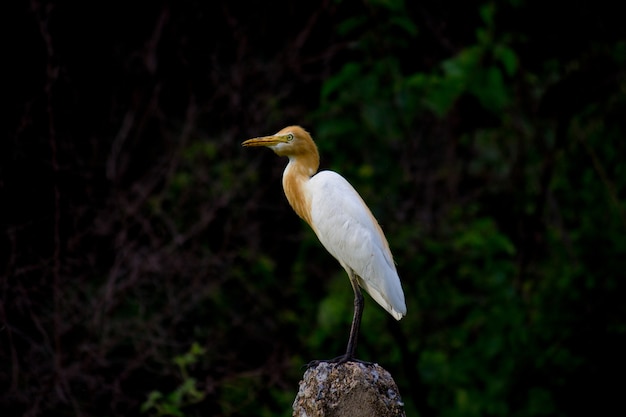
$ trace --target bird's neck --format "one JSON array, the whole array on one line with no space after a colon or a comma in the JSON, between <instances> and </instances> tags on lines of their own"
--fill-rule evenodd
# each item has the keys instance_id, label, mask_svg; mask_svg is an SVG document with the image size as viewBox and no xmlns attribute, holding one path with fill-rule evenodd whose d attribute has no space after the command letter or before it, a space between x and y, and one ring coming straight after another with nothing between
<instances>
[{"instance_id":1,"label":"bird's neck","mask_svg":"<svg viewBox=\"0 0 626 417\"><path fill-rule=\"evenodd\" d=\"M283 174L282 182L284 191L288 201L295 212L310 225L312 225L311 219L310 198L307 184L310 179L317 171L319 164L319 159L314 157L298 156L300 157L290 157L289 162Z\"/></svg>"}]
</instances>

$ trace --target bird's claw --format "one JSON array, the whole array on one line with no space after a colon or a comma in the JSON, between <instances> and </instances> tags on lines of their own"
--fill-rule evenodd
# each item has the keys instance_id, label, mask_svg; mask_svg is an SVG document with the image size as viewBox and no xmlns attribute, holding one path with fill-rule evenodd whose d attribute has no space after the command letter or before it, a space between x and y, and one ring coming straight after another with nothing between
<instances>
[{"instance_id":1,"label":"bird's claw","mask_svg":"<svg viewBox=\"0 0 626 417\"><path fill-rule=\"evenodd\" d=\"M338 365L350 362L362 364L366 366L372 366L373 363L360 360L350 356L346 355L342 355L333 359L325 360L314 360L303 366L307 369L316 367L322 363L327 363L331 364Z\"/></svg>"}]
</instances>

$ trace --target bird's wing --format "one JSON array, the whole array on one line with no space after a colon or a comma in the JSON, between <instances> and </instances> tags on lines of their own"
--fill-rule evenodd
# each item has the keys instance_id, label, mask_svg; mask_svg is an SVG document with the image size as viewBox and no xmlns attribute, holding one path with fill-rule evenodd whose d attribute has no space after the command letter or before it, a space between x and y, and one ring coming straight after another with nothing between
<instances>
[{"instance_id":1,"label":"bird's wing","mask_svg":"<svg viewBox=\"0 0 626 417\"><path fill-rule=\"evenodd\" d=\"M307 186L310 202L312 227L322 244L341 264L346 270L351 269L360 277L359 284L384 308L398 320L406 314L406 309L404 295L388 244L377 222L355 189L340 175L331 171L322 171L312 177Z\"/></svg>"}]
</instances>

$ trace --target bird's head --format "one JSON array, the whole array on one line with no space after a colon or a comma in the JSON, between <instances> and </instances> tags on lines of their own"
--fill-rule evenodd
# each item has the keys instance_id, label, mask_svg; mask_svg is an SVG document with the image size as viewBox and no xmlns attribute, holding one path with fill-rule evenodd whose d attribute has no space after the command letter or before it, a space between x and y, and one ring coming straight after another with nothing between
<instances>
[{"instance_id":1,"label":"bird's head","mask_svg":"<svg viewBox=\"0 0 626 417\"><path fill-rule=\"evenodd\" d=\"M319 160L317 148L309 133L299 126L289 126L281 130L274 135L254 138L243 142L241 146L248 147L255 147L262 146L270 148L277 154L281 156L286 156L290 158L307 157Z\"/></svg>"}]
</instances>

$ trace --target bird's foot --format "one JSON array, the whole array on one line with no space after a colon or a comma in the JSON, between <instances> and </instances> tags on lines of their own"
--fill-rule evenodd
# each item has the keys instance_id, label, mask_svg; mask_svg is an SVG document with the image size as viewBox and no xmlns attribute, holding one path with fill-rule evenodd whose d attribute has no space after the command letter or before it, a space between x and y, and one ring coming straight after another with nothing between
<instances>
[{"instance_id":1,"label":"bird's foot","mask_svg":"<svg viewBox=\"0 0 626 417\"><path fill-rule=\"evenodd\" d=\"M357 359L349 355L345 354L338 357L332 359L326 360L314 360L305 365L306 369L309 369L317 366L322 363L326 363L338 365L350 362L359 363L368 366L372 366L374 363L364 361Z\"/></svg>"}]
</instances>

